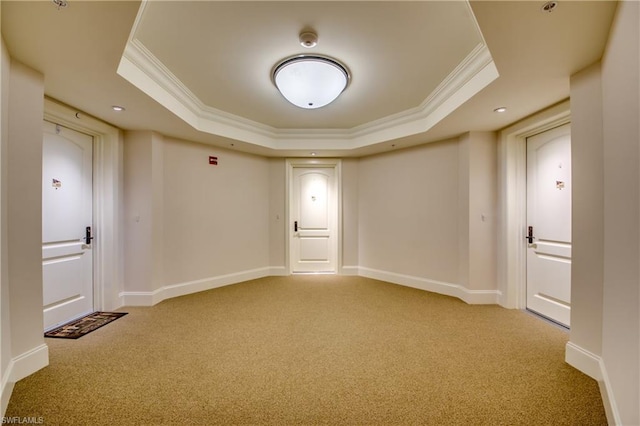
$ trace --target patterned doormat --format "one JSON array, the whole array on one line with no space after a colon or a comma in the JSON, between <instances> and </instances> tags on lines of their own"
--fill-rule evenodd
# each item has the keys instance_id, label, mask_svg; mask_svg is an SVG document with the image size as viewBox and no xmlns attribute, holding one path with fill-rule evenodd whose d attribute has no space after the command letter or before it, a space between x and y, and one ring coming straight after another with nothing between
<instances>
[{"instance_id":1,"label":"patterned doormat","mask_svg":"<svg viewBox=\"0 0 640 426\"><path fill-rule=\"evenodd\" d=\"M77 339L123 316L128 313L116 312L95 312L88 315L51 330L45 333L45 337L52 338L58 338Z\"/></svg>"}]
</instances>

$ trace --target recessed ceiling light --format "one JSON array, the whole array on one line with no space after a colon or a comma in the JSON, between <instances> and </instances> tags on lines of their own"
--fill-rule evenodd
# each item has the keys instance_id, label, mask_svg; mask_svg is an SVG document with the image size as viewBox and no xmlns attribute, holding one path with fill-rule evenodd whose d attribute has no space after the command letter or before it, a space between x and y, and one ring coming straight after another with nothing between
<instances>
[{"instance_id":1,"label":"recessed ceiling light","mask_svg":"<svg viewBox=\"0 0 640 426\"><path fill-rule=\"evenodd\" d=\"M113 106L112 107L113 110L118 112L125 111L125 108L121 106L115 105Z\"/></svg>"},{"instance_id":2,"label":"recessed ceiling light","mask_svg":"<svg viewBox=\"0 0 640 426\"><path fill-rule=\"evenodd\" d=\"M541 11L546 13L550 13L552 12L557 8L558 4L556 1L549 1L545 3L544 3L542 7L541 6Z\"/></svg>"},{"instance_id":3,"label":"recessed ceiling light","mask_svg":"<svg viewBox=\"0 0 640 426\"><path fill-rule=\"evenodd\" d=\"M316 152L311 152L310 155L312 156L316 156L317 155Z\"/></svg>"},{"instance_id":4,"label":"recessed ceiling light","mask_svg":"<svg viewBox=\"0 0 640 426\"><path fill-rule=\"evenodd\" d=\"M505 107L499 107L495 109L494 108L494 112L498 113L502 113L507 111L507 108Z\"/></svg>"}]
</instances>

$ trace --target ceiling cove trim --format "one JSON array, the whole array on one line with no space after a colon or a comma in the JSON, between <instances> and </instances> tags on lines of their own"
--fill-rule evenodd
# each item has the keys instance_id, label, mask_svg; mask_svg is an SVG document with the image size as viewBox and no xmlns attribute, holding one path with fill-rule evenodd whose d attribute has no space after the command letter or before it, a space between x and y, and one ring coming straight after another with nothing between
<instances>
[{"instance_id":1,"label":"ceiling cove trim","mask_svg":"<svg viewBox=\"0 0 640 426\"><path fill-rule=\"evenodd\" d=\"M500 76L484 41L476 46L467 56L438 86L422 103L414 108L348 129L280 129L217 109L205 104L191 91L157 58L136 37L138 27L142 19L147 0L142 3L117 70L118 74L187 123L196 130L276 150L302 149L306 145L324 149L350 150L426 132L493 81Z\"/></svg>"}]
</instances>

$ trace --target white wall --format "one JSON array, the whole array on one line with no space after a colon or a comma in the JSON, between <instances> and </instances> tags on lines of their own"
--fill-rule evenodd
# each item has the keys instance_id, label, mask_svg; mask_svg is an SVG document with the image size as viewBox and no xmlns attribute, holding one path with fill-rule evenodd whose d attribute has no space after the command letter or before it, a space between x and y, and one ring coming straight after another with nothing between
<instances>
[{"instance_id":1,"label":"white wall","mask_svg":"<svg viewBox=\"0 0 640 426\"><path fill-rule=\"evenodd\" d=\"M572 153L572 247L571 335L570 339L571 343L586 351L598 356L602 354L602 324L604 264L604 181L602 111L602 92L600 62L571 77ZM588 371L589 367L585 366L581 368Z\"/></svg>"},{"instance_id":2,"label":"white wall","mask_svg":"<svg viewBox=\"0 0 640 426\"><path fill-rule=\"evenodd\" d=\"M358 232L359 214L358 180L359 172L359 160L347 158L342 160L341 168L342 186L342 263L342 274L356 274L359 263L359 236Z\"/></svg>"},{"instance_id":3,"label":"white wall","mask_svg":"<svg viewBox=\"0 0 640 426\"><path fill-rule=\"evenodd\" d=\"M154 149L156 159L162 152L162 147L158 141L159 135L145 131L125 132L123 176L124 182L124 224L125 228L124 257L125 292L152 292L161 288L162 284L157 278L158 274L153 272L155 267L162 267L162 256L158 254L159 236L155 235L154 221L158 220L157 216L161 214L154 203L154 195L158 197L158 191L153 189L163 183L158 176L159 171L153 169Z\"/></svg>"},{"instance_id":4,"label":"white wall","mask_svg":"<svg viewBox=\"0 0 640 426\"><path fill-rule=\"evenodd\" d=\"M124 151L125 289L123 293L124 303L130 305L152 305L166 298L268 275L272 266L283 267L283 264L270 264L284 260L282 241L279 237L284 221L284 201L279 207L276 202L281 196L279 187L271 183L284 178L283 162L190 142L176 140L151 132L138 131L125 133ZM218 157L218 165L209 165L209 156ZM272 247L276 252L269 254Z\"/></svg>"},{"instance_id":5,"label":"white wall","mask_svg":"<svg viewBox=\"0 0 640 426\"><path fill-rule=\"evenodd\" d=\"M10 60L4 40L0 36L0 385L0 417L4 414L12 388L9 378L9 365L11 358L11 341L8 264L7 218L8 174L7 159L9 96L9 78Z\"/></svg>"},{"instance_id":6,"label":"white wall","mask_svg":"<svg viewBox=\"0 0 640 426\"><path fill-rule=\"evenodd\" d=\"M602 65L603 132L604 136L604 279L602 339L602 356L621 423L626 424L640 424L640 328L640 76L640 2L626 1L619 3Z\"/></svg>"},{"instance_id":7,"label":"white wall","mask_svg":"<svg viewBox=\"0 0 640 426\"><path fill-rule=\"evenodd\" d=\"M1 278L2 334L1 348L2 360L2 412L5 408L14 383L48 364L48 350L44 342L43 331L41 248L41 228L42 218L41 195L42 131L44 88L43 75L9 58L3 45L1 68L2 109L1 154L2 158L0 208L2 228Z\"/></svg>"},{"instance_id":8,"label":"white wall","mask_svg":"<svg viewBox=\"0 0 640 426\"><path fill-rule=\"evenodd\" d=\"M457 283L459 279L458 268L458 141L445 141L405 150L360 159L358 172L359 214L359 267L450 283Z\"/></svg>"},{"instance_id":9,"label":"white wall","mask_svg":"<svg viewBox=\"0 0 640 426\"><path fill-rule=\"evenodd\" d=\"M470 303L496 303L497 295L495 253L496 242L495 233L497 183L496 178L497 149L495 134L472 132L458 139L443 141L409 149L363 158L359 161L357 179L358 203L358 246L360 274L458 297Z\"/></svg>"},{"instance_id":10,"label":"white wall","mask_svg":"<svg viewBox=\"0 0 640 426\"><path fill-rule=\"evenodd\" d=\"M492 132L470 132L461 136L459 142L459 203L458 207L459 227L459 284L470 290L497 290L496 268L497 222L497 135Z\"/></svg>"},{"instance_id":11,"label":"white wall","mask_svg":"<svg viewBox=\"0 0 640 426\"><path fill-rule=\"evenodd\" d=\"M572 295L572 327L570 341L567 347L567 361L601 381L601 389L609 422L613 424L640 425L640 253L640 3L630 1L619 3L601 64L595 64L571 77L573 183L574 187Z\"/></svg>"},{"instance_id":12,"label":"white wall","mask_svg":"<svg viewBox=\"0 0 640 426\"><path fill-rule=\"evenodd\" d=\"M286 211L285 207L286 197L286 187L285 183L286 175L286 167L285 160L281 158L274 158L269 160L269 263L272 275L281 275L288 274L286 267L286 258L285 254L286 248Z\"/></svg>"},{"instance_id":13,"label":"white wall","mask_svg":"<svg viewBox=\"0 0 640 426\"><path fill-rule=\"evenodd\" d=\"M257 269L267 272L270 265L269 252L269 225L270 165L268 159L193 143L166 139L165 143L164 186L165 235L164 245L165 285L174 285L188 281L218 277L224 275L242 273ZM208 156L217 156L219 165L209 165Z\"/></svg>"}]
</instances>

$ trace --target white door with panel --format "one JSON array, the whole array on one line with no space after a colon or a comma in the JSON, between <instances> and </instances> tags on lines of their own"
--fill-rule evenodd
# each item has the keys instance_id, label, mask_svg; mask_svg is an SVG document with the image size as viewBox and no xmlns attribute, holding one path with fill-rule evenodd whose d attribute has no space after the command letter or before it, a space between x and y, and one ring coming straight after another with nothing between
<instances>
[{"instance_id":1,"label":"white door with panel","mask_svg":"<svg viewBox=\"0 0 640 426\"><path fill-rule=\"evenodd\" d=\"M336 273L337 269L338 235L338 206L336 164L323 167L297 166L292 164L290 172L290 210L289 214L290 222L290 268L292 273Z\"/></svg>"},{"instance_id":2,"label":"white door with panel","mask_svg":"<svg viewBox=\"0 0 640 426\"><path fill-rule=\"evenodd\" d=\"M534 136L527 139L527 219L528 227L526 231L527 245L527 309L535 312L567 327L570 326L571 282L571 197L572 190L571 179L571 144L570 125L566 124Z\"/></svg>"},{"instance_id":3,"label":"white door with panel","mask_svg":"<svg viewBox=\"0 0 640 426\"><path fill-rule=\"evenodd\" d=\"M42 218L43 295L44 329L47 330L89 313L93 311L93 268L91 244L92 208L92 137L45 121L43 133Z\"/></svg>"}]
</instances>

